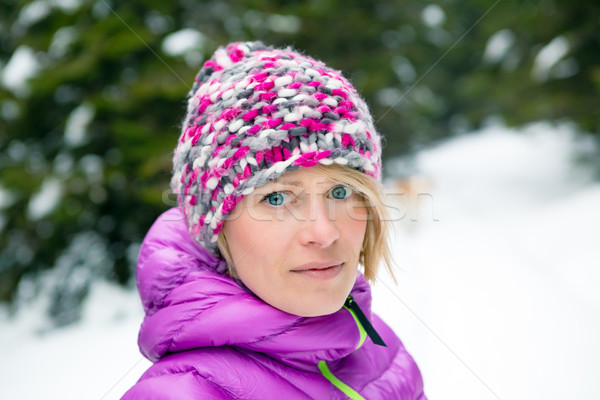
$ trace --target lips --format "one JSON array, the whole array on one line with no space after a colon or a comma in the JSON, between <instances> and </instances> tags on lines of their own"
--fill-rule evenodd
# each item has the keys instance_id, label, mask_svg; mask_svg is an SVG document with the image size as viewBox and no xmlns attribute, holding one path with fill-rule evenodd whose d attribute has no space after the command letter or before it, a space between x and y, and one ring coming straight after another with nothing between
<instances>
[{"instance_id":1,"label":"lips","mask_svg":"<svg viewBox=\"0 0 600 400\"><path fill-rule=\"evenodd\" d=\"M344 262L342 261L329 261L325 262L313 262L301 265L291 270L296 275L318 281L325 281L334 278L339 275L342 270Z\"/></svg>"},{"instance_id":2,"label":"lips","mask_svg":"<svg viewBox=\"0 0 600 400\"><path fill-rule=\"evenodd\" d=\"M339 266L344 262L336 259L331 261L317 262L313 262L307 263L291 269L292 272L299 272L311 270L322 270L337 266Z\"/></svg>"}]
</instances>

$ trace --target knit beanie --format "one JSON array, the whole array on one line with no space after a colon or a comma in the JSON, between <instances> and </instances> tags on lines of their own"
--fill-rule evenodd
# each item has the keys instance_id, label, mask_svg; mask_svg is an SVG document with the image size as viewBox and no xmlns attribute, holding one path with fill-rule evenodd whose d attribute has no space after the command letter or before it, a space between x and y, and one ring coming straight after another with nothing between
<instances>
[{"instance_id":1,"label":"knit beanie","mask_svg":"<svg viewBox=\"0 0 600 400\"><path fill-rule=\"evenodd\" d=\"M184 216L192 238L213 254L218 254L217 243L218 235L227 217L242 198L261 186L289 171L318 164L327 165L334 163L345 165L370 175L377 180L381 180L381 139L375 128L367 106L350 83L337 71L327 67L324 63L299 53L291 48L279 49L265 46L262 42L235 43L219 48L200 70L188 95L187 113L183 122L181 135L174 153L172 187Z\"/></svg>"}]
</instances>

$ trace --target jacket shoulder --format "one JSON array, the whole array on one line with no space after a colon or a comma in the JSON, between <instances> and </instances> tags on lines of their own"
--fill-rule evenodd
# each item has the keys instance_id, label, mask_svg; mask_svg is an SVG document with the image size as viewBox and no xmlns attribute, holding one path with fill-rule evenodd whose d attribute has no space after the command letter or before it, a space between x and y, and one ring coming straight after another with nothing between
<instances>
[{"instance_id":1,"label":"jacket shoulder","mask_svg":"<svg viewBox=\"0 0 600 400\"><path fill-rule=\"evenodd\" d=\"M155 376L141 380L124 394L121 400L171 400L194 399L219 400L232 400L234 398L222 388L193 371L181 373Z\"/></svg>"},{"instance_id":2,"label":"jacket shoulder","mask_svg":"<svg viewBox=\"0 0 600 400\"><path fill-rule=\"evenodd\" d=\"M423 390L423 379L417 364L405 348L402 342L392 329L380 319L377 315L373 314L373 324L387 346L383 347L367 342L357 353L357 360L362 366L369 365L370 373L367 373L361 391L365 398L374 399L385 399L398 398L416 400L426 400Z\"/></svg>"}]
</instances>

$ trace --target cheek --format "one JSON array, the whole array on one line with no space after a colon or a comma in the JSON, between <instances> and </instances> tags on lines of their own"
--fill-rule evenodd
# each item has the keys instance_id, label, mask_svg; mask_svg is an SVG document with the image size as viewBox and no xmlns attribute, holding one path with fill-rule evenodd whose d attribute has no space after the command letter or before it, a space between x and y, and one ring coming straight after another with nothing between
<instances>
[{"instance_id":1,"label":"cheek","mask_svg":"<svg viewBox=\"0 0 600 400\"><path fill-rule=\"evenodd\" d=\"M350 207L344 212L337 216L338 220L338 228L345 238L347 243L351 244L354 249L360 250L363 243L366 231L368 215L366 208L362 207Z\"/></svg>"},{"instance_id":2,"label":"cheek","mask_svg":"<svg viewBox=\"0 0 600 400\"><path fill-rule=\"evenodd\" d=\"M287 300L286 295L287 291L282 289L286 282L280 267L284 262L288 253L290 233L290 229L285 229L284 224L242 218L234 221L227 221L223 231L227 240L230 252L237 274L242 282L255 294L265 302L283 310Z\"/></svg>"},{"instance_id":3,"label":"cheek","mask_svg":"<svg viewBox=\"0 0 600 400\"><path fill-rule=\"evenodd\" d=\"M259 266L265 266L276 264L278 259L282 259L287 248L290 231L280 224L265 220L261 220L253 217L247 213L240 215L235 219L226 222L223 228L223 233L226 238L232 260L240 277L247 276L246 270L252 271L251 275L255 276Z\"/></svg>"}]
</instances>

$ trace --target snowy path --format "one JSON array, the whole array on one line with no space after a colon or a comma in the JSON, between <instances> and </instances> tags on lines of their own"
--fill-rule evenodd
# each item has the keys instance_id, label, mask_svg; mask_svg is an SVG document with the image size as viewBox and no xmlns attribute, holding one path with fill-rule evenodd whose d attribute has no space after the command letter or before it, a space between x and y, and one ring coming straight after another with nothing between
<instances>
[{"instance_id":1,"label":"snowy path","mask_svg":"<svg viewBox=\"0 0 600 400\"><path fill-rule=\"evenodd\" d=\"M459 138L438 148L421 153L417 159L421 173L430 177L435 186L432 191L433 216L431 204L424 204L422 217L413 231L407 230L406 223L398 225L394 256L402 270L396 273L400 286L383 277L376 286L374 307L398 332L422 368L428 395L432 399L599 399L600 393L600 292L600 184L584 184L585 178L569 166L573 143L569 131L556 130L544 125L536 125L519 134L493 127L479 134Z\"/></svg>"},{"instance_id":2,"label":"snowy path","mask_svg":"<svg viewBox=\"0 0 600 400\"><path fill-rule=\"evenodd\" d=\"M432 181L431 196L423 198L417 223L398 221L393 253L399 267L396 271L398 287L383 273L374 287L374 309L395 329L422 368L428 398L469 400L600 399L600 340L600 244L600 184L586 183L585 174L569 166L572 152L578 145L567 128L555 129L540 123L518 133L495 127L464 136L417 155L418 172ZM93 289L80 324L38 335L34 331L42 325L39 310L27 310L10 322L0 313L0 368L2 399L118 399L150 364L139 355L135 342L142 312L135 293L101 283Z\"/></svg>"}]
</instances>

